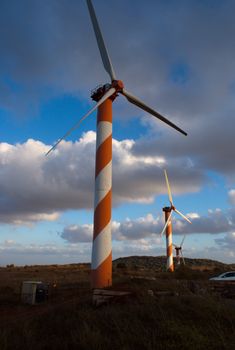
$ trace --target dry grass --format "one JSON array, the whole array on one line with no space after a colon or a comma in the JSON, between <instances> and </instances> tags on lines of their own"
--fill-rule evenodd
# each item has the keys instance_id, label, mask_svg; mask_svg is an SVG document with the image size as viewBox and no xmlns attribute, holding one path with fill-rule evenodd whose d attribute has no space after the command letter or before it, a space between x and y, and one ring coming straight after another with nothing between
<instances>
[{"instance_id":1,"label":"dry grass","mask_svg":"<svg viewBox=\"0 0 235 350\"><path fill-rule=\"evenodd\" d=\"M129 270L123 271L118 270L114 271L114 287L133 291L134 297L127 302L109 305L97 308L93 307L91 303L91 293L89 283L89 271L88 266L70 265L72 266L55 266L0 269L0 350L43 349L111 350L180 349L217 350L230 349L234 348L235 320L235 301L212 297L208 288L208 272L192 271L186 268L178 271L174 274L162 273L144 272L143 276L155 276L155 280L146 280L141 277L140 271ZM20 304L19 296L21 281L30 279L41 280L51 283L57 282L57 286L51 293L48 303L33 307ZM171 290L172 295L160 297L158 293ZM150 288L154 293L154 298L147 295Z\"/></svg>"}]
</instances>

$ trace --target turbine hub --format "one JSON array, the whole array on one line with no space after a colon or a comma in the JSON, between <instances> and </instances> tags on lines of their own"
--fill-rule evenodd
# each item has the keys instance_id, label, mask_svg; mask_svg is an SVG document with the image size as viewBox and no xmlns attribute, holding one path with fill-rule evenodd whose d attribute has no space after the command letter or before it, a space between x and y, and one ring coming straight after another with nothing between
<instances>
[{"instance_id":1,"label":"turbine hub","mask_svg":"<svg viewBox=\"0 0 235 350\"><path fill-rule=\"evenodd\" d=\"M123 90L124 86L123 82L120 80L113 80L112 83L112 88L113 86L116 90L116 92L119 92Z\"/></svg>"}]
</instances>

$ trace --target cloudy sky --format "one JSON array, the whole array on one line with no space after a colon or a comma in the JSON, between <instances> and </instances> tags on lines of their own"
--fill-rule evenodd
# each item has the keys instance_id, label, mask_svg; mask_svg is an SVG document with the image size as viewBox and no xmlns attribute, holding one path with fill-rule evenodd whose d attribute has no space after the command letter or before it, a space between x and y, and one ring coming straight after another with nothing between
<instances>
[{"instance_id":1,"label":"cloudy sky","mask_svg":"<svg viewBox=\"0 0 235 350\"><path fill-rule=\"evenodd\" d=\"M185 257L211 258L230 263L235 263L235 120L234 116L235 102L235 24L234 20L235 2L231 0L175 0L117 1L93 0L94 5L117 76L123 80L126 88L187 132L185 137L129 103L122 95L114 101L113 150L113 257L132 255L165 255L165 240L159 234L164 226L162 208L168 204L163 169L167 169L176 207L191 218L192 226L177 216L173 217L173 242L179 244L185 233L184 252ZM92 236L96 115L92 115L65 141L46 158L45 153L93 104L89 92L98 85L109 82L109 78L102 65L85 0L51 0L47 1L25 0L1 0L0 23L0 126L0 265L81 262L90 262Z\"/></svg>"}]
</instances>

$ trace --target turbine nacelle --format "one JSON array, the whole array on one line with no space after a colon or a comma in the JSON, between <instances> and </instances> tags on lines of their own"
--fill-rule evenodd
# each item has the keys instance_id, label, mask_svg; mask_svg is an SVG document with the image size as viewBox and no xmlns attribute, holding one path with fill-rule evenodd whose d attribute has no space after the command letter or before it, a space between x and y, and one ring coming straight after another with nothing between
<instances>
[{"instance_id":1,"label":"turbine nacelle","mask_svg":"<svg viewBox=\"0 0 235 350\"><path fill-rule=\"evenodd\" d=\"M94 90L91 91L91 97L94 101L98 102L111 88L115 89L115 90L112 96L108 97L111 98L113 101L118 95L118 93L122 93L124 88L124 85L122 81L120 80L113 80L111 84L109 83L105 83L107 84L97 86Z\"/></svg>"}]
</instances>

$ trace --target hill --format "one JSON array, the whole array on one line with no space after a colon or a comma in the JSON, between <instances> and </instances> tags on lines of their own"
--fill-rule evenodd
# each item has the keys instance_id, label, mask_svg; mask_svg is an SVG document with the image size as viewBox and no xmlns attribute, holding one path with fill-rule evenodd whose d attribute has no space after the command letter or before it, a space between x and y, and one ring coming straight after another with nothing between
<instances>
[{"instance_id":1,"label":"hill","mask_svg":"<svg viewBox=\"0 0 235 350\"><path fill-rule=\"evenodd\" d=\"M228 265L205 259L186 259L186 263L195 267L199 266L199 271L188 266L180 268L174 273L164 272L166 257L148 257L144 256L120 258L114 261L113 285L114 289L131 291L131 295L126 299L116 299L112 303L98 307L92 304L92 291L90 287L90 264L53 265L16 267L12 265L0 269L0 350L39 350L43 349L70 350L76 349L83 350L139 350L186 350L190 349L201 350L215 350L232 349L234 345L235 319L235 295L219 295L212 290L208 277L214 273L211 269L231 269L233 265ZM22 282L26 280L36 280L50 283L49 298L47 302L33 306L22 304L20 296Z\"/></svg>"},{"instance_id":2,"label":"hill","mask_svg":"<svg viewBox=\"0 0 235 350\"><path fill-rule=\"evenodd\" d=\"M166 256L131 256L119 258L113 261L113 267L119 267L124 266L130 269L153 269L157 271L165 271L166 261ZM217 261L209 259L200 259L184 258L186 266L194 270L201 270L220 271L235 270L235 264L227 264ZM176 260L174 257L174 263L176 266Z\"/></svg>"}]
</instances>

